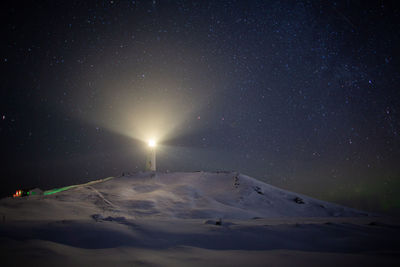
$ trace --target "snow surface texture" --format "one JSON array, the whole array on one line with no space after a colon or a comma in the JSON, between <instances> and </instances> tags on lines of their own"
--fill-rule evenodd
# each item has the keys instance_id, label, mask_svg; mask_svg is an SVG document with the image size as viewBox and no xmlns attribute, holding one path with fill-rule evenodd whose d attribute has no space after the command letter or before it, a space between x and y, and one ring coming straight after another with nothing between
<instances>
[{"instance_id":1,"label":"snow surface texture","mask_svg":"<svg viewBox=\"0 0 400 267\"><path fill-rule=\"evenodd\" d=\"M29 261L30 265L53 266L92 265L103 266L205 266L241 266L245 265L258 266L322 266L334 266L338 264L372 266L394 266L399 260L399 243L400 237L399 224L384 218L379 218L365 212L318 200L274 187L247 176L234 172L156 173L148 172L115 178L104 182L85 184L69 190L46 196L32 196L24 198L7 198L0 200L0 249L5 266L25 265ZM10 264L13 259L19 260Z\"/></svg>"}]
</instances>

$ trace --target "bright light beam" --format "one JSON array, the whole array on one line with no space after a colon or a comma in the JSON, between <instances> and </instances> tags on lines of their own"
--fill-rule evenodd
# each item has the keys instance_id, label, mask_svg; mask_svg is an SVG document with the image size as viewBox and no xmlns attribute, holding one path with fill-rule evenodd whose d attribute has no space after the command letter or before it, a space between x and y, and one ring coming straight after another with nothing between
<instances>
[{"instance_id":1,"label":"bright light beam","mask_svg":"<svg viewBox=\"0 0 400 267\"><path fill-rule=\"evenodd\" d=\"M151 139L148 141L148 146L151 147L155 147L156 145L156 144L155 140Z\"/></svg>"}]
</instances>

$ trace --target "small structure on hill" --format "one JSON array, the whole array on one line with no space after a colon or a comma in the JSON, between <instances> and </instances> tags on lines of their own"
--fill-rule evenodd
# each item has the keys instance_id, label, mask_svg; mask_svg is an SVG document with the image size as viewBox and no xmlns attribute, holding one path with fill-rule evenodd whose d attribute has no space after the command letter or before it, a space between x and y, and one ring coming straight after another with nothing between
<instances>
[{"instance_id":1,"label":"small structure on hill","mask_svg":"<svg viewBox=\"0 0 400 267\"><path fill-rule=\"evenodd\" d=\"M16 190L16 191L13 195L14 198L18 197L22 197L36 195L42 195L43 193L43 191L42 190L38 188L33 188L35 189L26 190L22 189Z\"/></svg>"},{"instance_id":2,"label":"small structure on hill","mask_svg":"<svg viewBox=\"0 0 400 267\"><path fill-rule=\"evenodd\" d=\"M156 171L156 142L153 140L149 140L148 143L148 149L149 149L146 160L146 171Z\"/></svg>"}]
</instances>

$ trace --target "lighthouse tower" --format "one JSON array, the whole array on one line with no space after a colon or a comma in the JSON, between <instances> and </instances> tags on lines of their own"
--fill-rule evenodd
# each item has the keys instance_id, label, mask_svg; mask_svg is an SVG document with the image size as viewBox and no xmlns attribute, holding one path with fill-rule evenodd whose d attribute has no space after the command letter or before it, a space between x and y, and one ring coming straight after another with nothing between
<instances>
[{"instance_id":1,"label":"lighthouse tower","mask_svg":"<svg viewBox=\"0 0 400 267\"><path fill-rule=\"evenodd\" d=\"M149 140L148 143L148 152L146 160L146 171L156 171L156 144L154 140Z\"/></svg>"}]
</instances>

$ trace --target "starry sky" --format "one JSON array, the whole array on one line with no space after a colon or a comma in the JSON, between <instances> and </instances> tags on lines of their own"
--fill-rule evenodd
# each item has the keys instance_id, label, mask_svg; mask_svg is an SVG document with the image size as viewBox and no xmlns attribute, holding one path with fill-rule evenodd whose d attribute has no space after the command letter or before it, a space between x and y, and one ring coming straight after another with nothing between
<instances>
[{"instance_id":1,"label":"starry sky","mask_svg":"<svg viewBox=\"0 0 400 267\"><path fill-rule=\"evenodd\" d=\"M400 214L400 89L400 10L395 1L195 1L72 1L34 1L2 4L1 81L0 103L1 181L1 196L11 195L18 188L38 187L45 189L144 170L147 138L157 138L157 167L159 171L235 170L274 185L322 199L370 211Z\"/></svg>"}]
</instances>

